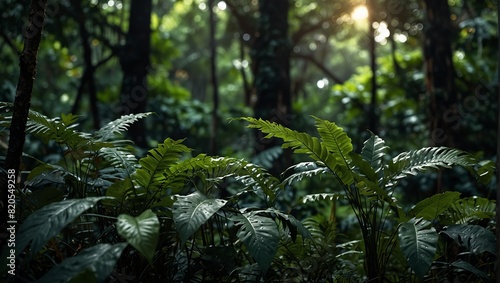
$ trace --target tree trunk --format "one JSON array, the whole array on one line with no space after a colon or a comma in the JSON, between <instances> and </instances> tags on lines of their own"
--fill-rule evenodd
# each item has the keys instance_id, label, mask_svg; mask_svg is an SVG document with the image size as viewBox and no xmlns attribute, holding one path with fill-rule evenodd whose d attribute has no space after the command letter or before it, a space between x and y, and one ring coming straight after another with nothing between
<instances>
[{"instance_id":1,"label":"tree trunk","mask_svg":"<svg viewBox=\"0 0 500 283\"><path fill-rule=\"evenodd\" d=\"M456 146L457 141L457 134L452 124L446 122L448 115L453 114L449 111L456 111L455 107L458 100L454 81L455 73L452 58L452 47L451 49L453 29L450 18L450 11L447 0L425 0L426 24L424 49L427 93L429 104L430 137L432 146Z\"/></svg>"},{"instance_id":2,"label":"tree trunk","mask_svg":"<svg viewBox=\"0 0 500 283\"><path fill-rule=\"evenodd\" d=\"M215 14L213 10L214 6L214 0L209 0L208 3L209 8L210 36L210 58L211 78L211 82L213 91L212 96L213 105L211 119L210 144L209 146L210 154L214 156L217 155L217 140L218 118L219 98L218 85L217 68L216 64L217 60L216 53L216 37L215 39L216 23Z\"/></svg>"},{"instance_id":3,"label":"tree trunk","mask_svg":"<svg viewBox=\"0 0 500 283\"><path fill-rule=\"evenodd\" d=\"M254 68L254 84L257 100L254 106L254 113L255 117L276 122L285 125L290 123L291 106L290 89L290 43L288 37L288 15L289 5L288 0L275 0L273 1L259 1L259 10L260 14L259 23L259 31L253 51ZM257 135L257 146L256 151L261 152L274 146L278 145L277 141L264 139L261 133ZM276 166L278 171L285 168L290 163L285 156Z\"/></svg>"},{"instance_id":4,"label":"tree trunk","mask_svg":"<svg viewBox=\"0 0 500 283\"><path fill-rule=\"evenodd\" d=\"M26 125L30 108L33 86L36 74L37 58L39 46L45 18L45 12L47 4L47 0L41 0L39 1L31 1L30 5L29 22L24 35L24 47L20 57L20 72L13 109L9 140L9 146L7 151L4 169L1 173L0 193L1 197L1 217L2 233L8 220L16 220L7 216L7 210L8 193L12 194L8 185L8 181L17 180L19 173L21 157L25 140L25 135Z\"/></svg>"},{"instance_id":5,"label":"tree trunk","mask_svg":"<svg viewBox=\"0 0 500 283\"><path fill-rule=\"evenodd\" d=\"M122 115L141 113L146 112L148 90L147 79L147 75L150 62L149 58L150 54L150 41L151 31L150 26L151 20L152 0L131 0L129 23L129 29L126 38L126 44L119 53L120 62L123 72L123 77L121 91L121 106L118 112ZM141 147L146 147L147 145L145 138L145 123L142 119L130 126L128 133L135 144Z\"/></svg>"}]
</instances>

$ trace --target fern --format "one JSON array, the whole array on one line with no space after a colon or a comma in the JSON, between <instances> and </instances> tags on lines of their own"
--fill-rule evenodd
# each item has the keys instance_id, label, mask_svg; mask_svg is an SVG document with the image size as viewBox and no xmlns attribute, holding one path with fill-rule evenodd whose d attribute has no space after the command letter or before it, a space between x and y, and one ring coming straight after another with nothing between
<instances>
[{"instance_id":1,"label":"fern","mask_svg":"<svg viewBox=\"0 0 500 283\"><path fill-rule=\"evenodd\" d=\"M309 178L313 176L320 175L322 175L328 172L328 168L324 167L319 167L313 162L304 162L291 166L288 170L292 169L299 170L304 170L299 172L294 173L288 177L284 180L283 179L282 185L288 184L289 185L293 184L293 183L301 181L304 177L308 177Z\"/></svg>"},{"instance_id":2,"label":"fern","mask_svg":"<svg viewBox=\"0 0 500 283\"><path fill-rule=\"evenodd\" d=\"M368 162L373 170L377 173L383 168L382 163L383 158L386 154L388 148L389 147L385 146L385 141L376 135L372 133L369 139L365 141L362 150L361 154L362 158Z\"/></svg>"},{"instance_id":3,"label":"fern","mask_svg":"<svg viewBox=\"0 0 500 283\"><path fill-rule=\"evenodd\" d=\"M424 172L430 169L449 168L453 165L459 165L468 168L475 165L474 158L469 154L463 151L457 149L442 147L428 147L420 149L404 152L395 157L385 170L386 180L387 186L392 186L399 180L410 175L415 175L420 172Z\"/></svg>"},{"instance_id":4,"label":"fern","mask_svg":"<svg viewBox=\"0 0 500 283\"><path fill-rule=\"evenodd\" d=\"M131 124L152 114L152 112L147 112L149 113L144 113L124 115L118 119L110 122L94 133L97 140L102 141L109 141L118 136L123 134L128 128Z\"/></svg>"},{"instance_id":5,"label":"fern","mask_svg":"<svg viewBox=\"0 0 500 283\"><path fill-rule=\"evenodd\" d=\"M336 174L341 181L345 184L349 184L352 180L352 176L346 166L345 159L348 158L342 154L350 148L344 144L345 138L340 140L341 143L338 149L341 153L340 157L330 153L330 149L334 150L335 145L330 143L328 147L316 137L313 137L309 134L292 130L276 123L254 118L247 117L242 119L250 123L249 128L255 128L267 134L264 138L269 138L276 137L281 138L284 142L282 146L284 148L291 148L295 153L306 154L315 160L321 162L330 169L332 173ZM321 131L328 141L335 140L335 135L329 130L326 129ZM327 127L332 127L332 125L328 125Z\"/></svg>"},{"instance_id":6,"label":"fern","mask_svg":"<svg viewBox=\"0 0 500 283\"><path fill-rule=\"evenodd\" d=\"M326 121L313 116L316 121L316 126L321 138L323 143L334 156L338 164L343 167L348 167L349 161L349 154L353 149L351 140L343 130L343 129L332 122Z\"/></svg>"},{"instance_id":7,"label":"fern","mask_svg":"<svg viewBox=\"0 0 500 283\"><path fill-rule=\"evenodd\" d=\"M129 175L135 172L138 163L137 159L131 152L131 150L127 150L127 148L119 147L106 147L100 149L98 153L99 156L103 157L106 161L110 162L110 164L116 168L121 168L125 169L126 174Z\"/></svg>"},{"instance_id":8,"label":"fern","mask_svg":"<svg viewBox=\"0 0 500 283\"><path fill-rule=\"evenodd\" d=\"M139 160L140 168L136 170L133 179L143 188L151 191L158 187L165 179L164 174L165 170L179 161L182 153L190 152L189 148L182 144L182 140L175 141L169 138L167 138L164 142L158 145L158 147L149 151L147 156Z\"/></svg>"},{"instance_id":9,"label":"fern","mask_svg":"<svg viewBox=\"0 0 500 283\"><path fill-rule=\"evenodd\" d=\"M44 115L30 109L29 118L26 128L26 132L36 135L46 142L53 140L58 143L66 145L71 148L77 148L89 143L90 134L80 132L73 130L74 125L65 125L58 117L50 119Z\"/></svg>"}]
</instances>

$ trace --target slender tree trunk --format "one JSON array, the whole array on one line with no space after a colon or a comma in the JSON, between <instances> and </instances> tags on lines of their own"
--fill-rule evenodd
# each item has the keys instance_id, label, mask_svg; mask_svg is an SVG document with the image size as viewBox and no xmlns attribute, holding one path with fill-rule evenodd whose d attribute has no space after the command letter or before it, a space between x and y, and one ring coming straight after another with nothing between
<instances>
[{"instance_id":1,"label":"slender tree trunk","mask_svg":"<svg viewBox=\"0 0 500 283\"><path fill-rule=\"evenodd\" d=\"M146 110L148 92L147 77L150 62L149 58L150 54L150 41L151 31L150 26L151 20L152 0L131 0L129 24L129 29L126 38L126 44L119 53L120 61L124 75L123 76L121 92L121 106L118 112L122 115L145 112ZM146 147L147 145L145 138L145 124L144 120L140 120L132 125L128 132L131 139L140 147Z\"/></svg>"},{"instance_id":2,"label":"slender tree trunk","mask_svg":"<svg viewBox=\"0 0 500 283\"><path fill-rule=\"evenodd\" d=\"M500 186L500 150L500 111L497 110L497 140L496 147L497 145L496 162L496 166L497 170L496 175L497 179L496 192L496 224L500 223L500 204ZM497 59L497 109L500 109L500 24L497 27L497 36L498 38L497 47L498 52ZM496 228L496 237L497 239L496 244L497 254L500 249L500 229ZM500 277L500 264L498 264L498 259L497 257L496 271L496 275L497 281ZM500 22L500 5L497 4L497 20L499 24Z\"/></svg>"},{"instance_id":3,"label":"slender tree trunk","mask_svg":"<svg viewBox=\"0 0 500 283\"><path fill-rule=\"evenodd\" d=\"M29 22L24 35L24 47L20 57L20 73L17 86L13 109L9 140L9 146L7 151L4 169L7 170L0 173L1 177L0 190L2 211L0 224L4 229L7 222L7 193L8 183L7 179L11 180L13 179L17 180L19 173L22 152L25 141L25 135L26 125L30 108L33 87L36 74L37 58L39 46L45 18L45 12L47 5L47 0L36 1L32 0L30 3ZM2 229L2 233L6 230Z\"/></svg>"},{"instance_id":4,"label":"slender tree trunk","mask_svg":"<svg viewBox=\"0 0 500 283\"><path fill-rule=\"evenodd\" d=\"M213 93L213 103L211 127L210 146L210 155L217 155L217 140L218 118L219 96L218 87L217 68L216 64L217 60L215 30L216 32L216 21L213 9L214 7L214 0L209 0L208 3L209 8L210 34L210 58L211 78Z\"/></svg>"},{"instance_id":5,"label":"slender tree trunk","mask_svg":"<svg viewBox=\"0 0 500 283\"><path fill-rule=\"evenodd\" d=\"M254 68L254 85L256 92L257 100L254 106L254 113L255 117L276 122L285 125L289 124L291 115L290 78L290 44L288 36L288 20L289 0L276 0L272 1L259 1L259 10L260 14L259 23L259 34L256 40L253 52ZM257 146L256 151L260 152L275 146L279 145L277 141L263 139L262 133L257 133ZM287 152L283 158L274 164L275 171L280 172L290 165L290 159Z\"/></svg>"},{"instance_id":6,"label":"slender tree trunk","mask_svg":"<svg viewBox=\"0 0 500 283\"><path fill-rule=\"evenodd\" d=\"M450 114L450 111L457 111L453 109L458 100L454 81L455 73L452 58L452 47L451 49L453 29L450 18L450 11L447 0L425 0L426 24L424 50L427 94L429 103L430 137L432 146L456 146L457 140L457 133L450 124L446 122L446 113Z\"/></svg>"},{"instance_id":7,"label":"slender tree trunk","mask_svg":"<svg viewBox=\"0 0 500 283\"><path fill-rule=\"evenodd\" d=\"M377 70L376 59L376 52L375 29L373 25L375 21L375 15L374 15L377 10L376 1L372 0L369 3L369 17L368 21L369 25L369 38L370 44L369 48L370 56L370 67L372 72L371 83L371 99L368 114L368 129L376 134L378 125L377 104L377 83L376 74Z\"/></svg>"}]
</instances>

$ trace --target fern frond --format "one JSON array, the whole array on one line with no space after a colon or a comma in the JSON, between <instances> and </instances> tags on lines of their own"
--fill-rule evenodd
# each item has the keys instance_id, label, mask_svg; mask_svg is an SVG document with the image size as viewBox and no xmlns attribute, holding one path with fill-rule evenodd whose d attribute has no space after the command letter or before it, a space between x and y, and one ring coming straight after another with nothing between
<instances>
[{"instance_id":1,"label":"fern frond","mask_svg":"<svg viewBox=\"0 0 500 283\"><path fill-rule=\"evenodd\" d=\"M259 153L252 158L251 163L267 168L271 168L273 165L272 163L276 160L282 155L283 151L282 147L276 146L265 150Z\"/></svg>"},{"instance_id":2,"label":"fern frond","mask_svg":"<svg viewBox=\"0 0 500 283\"><path fill-rule=\"evenodd\" d=\"M386 182L386 186L392 186L400 179L410 175L416 175L421 172L424 172L430 169L450 168L454 165L458 165L466 168L470 168L476 164L475 160L471 155L466 152L456 149L444 147L428 147L420 149L404 152L395 157L385 170Z\"/></svg>"},{"instance_id":3,"label":"fern frond","mask_svg":"<svg viewBox=\"0 0 500 283\"><path fill-rule=\"evenodd\" d=\"M125 115L115 120L110 122L94 133L96 138L100 141L108 141L118 136L123 134L128 128L132 124L140 119L142 119L152 114L152 112L148 112L146 113L142 113Z\"/></svg>"},{"instance_id":4,"label":"fern frond","mask_svg":"<svg viewBox=\"0 0 500 283\"><path fill-rule=\"evenodd\" d=\"M104 147L99 150L98 155L103 158L116 168L121 168L125 169L127 175L131 175L135 171L138 164L137 158L128 150L126 148L118 147Z\"/></svg>"},{"instance_id":5,"label":"fern frond","mask_svg":"<svg viewBox=\"0 0 500 283\"><path fill-rule=\"evenodd\" d=\"M312 116L316 122L316 127L324 144L328 149L333 154L337 161L337 163L343 166L348 167L349 161L349 154L353 149L352 141L351 140L343 129L335 124L335 123Z\"/></svg>"},{"instance_id":6,"label":"fern frond","mask_svg":"<svg viewBox=\"0 0 500 283\"><path fill-rule=\"evenodd\" d=\"M309 178L313 176L320 175L324 175L322 174L328 173L328 168L324 167L318 167L315 162L303 162L298 164L297 164L287 169L288 170L293 169L298 170L302 170L291 175L284 180L283 179L282 185L286 184L290 185L293 183L301 181L304 177L308 177Z\"/></svg>"},{"instance_id":7,"label":"fern frond","mask_svg":"<svg viewBox=\"0 0 500 283\"><path fill-rule=\"evenodd\" d=\"M33 134L41 138L46 142L53 139L57 143L66 145L71 148L77 148L89 143L90 134L79 132L72 129L75 125L67 125L61 121L61 119L57 117L51 119L44 115L35 111L30 110L29 114L29 118L27 122L26 132Z\"/></svg>"},{"instance_id":8,"label":"fern frond","mask_svg":"<svg viewBox=\"0 0 500 283\"><path fill-rule=\"evenodd\" d=\"M282 139L284 142L282 146L284 148L291 148L295 153L306 154L316 161L320 161L339 177L339 178L343 183L348 184L352 181L352 176L346 168L345 162L341 162L332 154L325 144L321 142L318 138L312 136L306 133L295 131L276 123L249 117L245 117L241 119L250 123L249 128L256 128L266 134L265 138L269 138L276 137Z\"/></svg>"},{"instance_id":9,"label":"fern frond","mask_svg":"<svg viewBox=\"0 0 500 283\"><path fill-rule=\"evenodd\" d=\"M371 134L370 138L365 141L362 150L361 154L362 158L368 162L377 174L382 168L382 160L386 153L388 148L385 144L385 141L376 135L372 133Z\"/></svg>"},{"instance_id":10,"label":"fern frond","mask_svg":"<svg viewBox=\"0 0 500 283\"><path fill-rule=\"evenodd\" d=\"M315 202L325 200L331 201L345 198L345 195L337 193L319 193L317 194L309 194L302 197L296 202L300 203Z\"/></svg>"},{"instance_id":11,"label":"fern frond","mask_svg":"<svg viewBox=\"0 0 500 283\"><path fill-rule=\"evenodd\" d=\"M149 190L153 189L160 185L165 180L164 171L171 166L177 163L180 159L182 153L190 152L189 148L182 144L183 140L177 140L177 141L167 138L163 143L159 144L157 148L152 149L148 152L147 156L140 159L138 163L142 166L134 173L134 181L143 188Z\"/></svg>"}]
</instances>

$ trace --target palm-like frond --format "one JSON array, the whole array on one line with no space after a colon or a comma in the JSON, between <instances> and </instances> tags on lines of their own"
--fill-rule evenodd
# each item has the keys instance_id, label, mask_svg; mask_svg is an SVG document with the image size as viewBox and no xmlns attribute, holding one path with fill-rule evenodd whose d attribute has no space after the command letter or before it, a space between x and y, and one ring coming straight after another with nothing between
<instances>
[{"instance_id":1,"label":"palm-like frond","mask_svg":"<svg viewBox=\"0 0 500 283\"><path fill-rule=\"evenodd\" d=\"M133 179L143 188L149 190L154 190L154 188L158 186L165 180L164 171L171 166L177 163L180 159L182 153L190 152L189 148L182 144L183 140L174 141L168 137L164 142L158 145L158 147L150 150L147 155L139 160L140 168L136 170L135 175Z\"/></svg>"},{"instance_id":2,"label":"palm-like frond","mask_svg":"<svg viewBox=\"0 0 500 283\"><path fill-rule=\"evenodd\" d=\"M458 165L469 169L477 163L473 157L466 152L456 149L444 147L428 147L420 149L404 152L395 157L385 170L386 182L387 186L393 186L398 180L410 175L415 175L420 172L424 172L430 169L450 168L454 165Z\"/></svg>"},{"instance_id":3,"label":"palm-like frond","mask_svg":"<svg viewBox=\"0 0 500 283\"><path fill-rule=\"evenodd\" d=\"M129 175L135 172L138 163L136 158L127 148L119 147L104 147L99 150L98 154L116 168L121 168L125 169L126 174Z\"/></svg>"},{"instance_id":4,"label":"palm-like frond","mask_svg":"<svg viewBox=\"0 0 500 283\"><path fill-rule=\"evenodd\" d=\"M249 117L242 118L250 123L249 127L258 129L262 132L268 134L264 137L267 138L278 137L284 141L282 148L291 148L295 153L306 154L315 160L323 163L343 181L346 185L352 181L352 176L349 170L346 169L345 161L339 162L335 155L331 154L329 148L317 138L305 133L292 130L276 123ZM325 130L324 134L328 140L333 137L329 137Z\"/></svg>"},{"instance_id":5,"label":"palm-like frond","mask_svg":"<svg viewBox=\"0 0 500 283\"><path fill-rule=\"evenodd\" d=\"M338 164L343 167L348 167L349 161L349 153L353 150L353 146L351 140L343 129L332 122L325 120L323 120L313 116L316 122L316 126L324 145L325 145L335 158Z\"/></svg>"},{"instance_id":6,"label":"palm-like frond","mask_svg":"<svg viewBox=\"0 0 500 283\"><path fill-rule=\"evenodd\" d=\"M90 135L86 133L79 132L72 129L75 125L67 125L61 121L61 119L57 117L51 119L44 115L35 111L30 110L29 115L29 119L27 122L26 132L33 134L41 138L46 142L50 140L53 140L60 144L64 144L71 148L77 148L88 143Z\"/></svg>"},{"instance_id":7,"label":"palm-like frond","mask_svg":"<svg viewBox=\"0 0 500 283\"><path fill-rule=\"evenodd\" d=\"M289 185L301 181L304 177L308 177L309 178L313 176L320 175L322 175L328 172L328 168L324 167L318 167L315 162L303 162L292 166L287 170L293 169L298 170L302 170L300 171L292 174L284 180L283 179L282 185L288 184Z\"/></svg>"},{"instance_id":8,"label":"palm-like frond","mask_svg":"<svg viewBox=\"0 0 500 283\"><path fill-rule=\"evenodd\" d=\"M377 174L383 167L382 162L383 157L385 156L388 148L385 144L385 141L376 135L372 133L369 139L367 139L364 143L361 154L362 158L368 162Z\"/></svg>"},{"instance_id":9,"label":"palm-like frond","mask_svg":"<svg viewBox=\"0 0 500 283\"><path fill-rule=\"evenodd\" d=\"M109 141L124 133L128 128L132 124L140 119L142 119L152 114L151 112L147 112L149 113L144 113L124 115L116 120L110 122L94 133L96 138L100 141Z\"/></svg>"}]
</instances>

